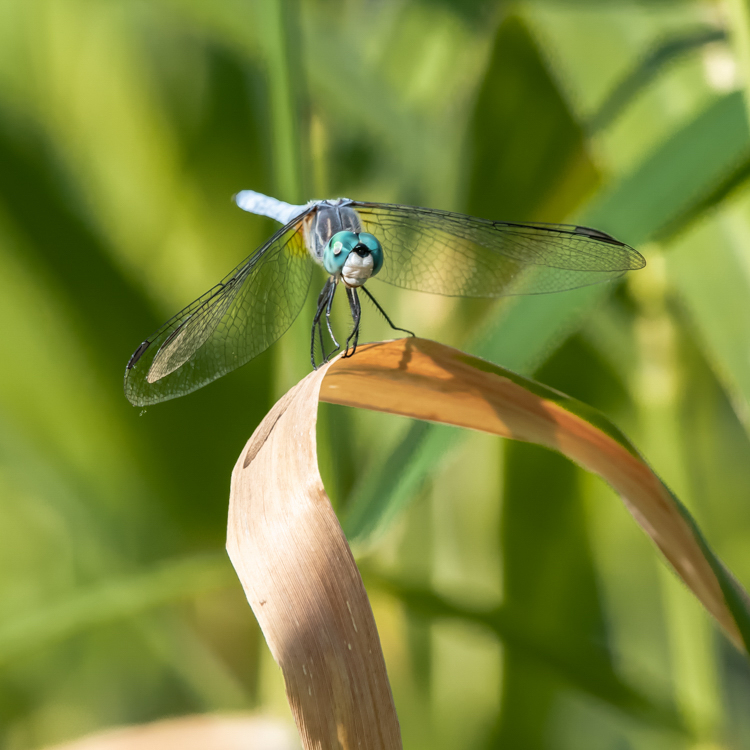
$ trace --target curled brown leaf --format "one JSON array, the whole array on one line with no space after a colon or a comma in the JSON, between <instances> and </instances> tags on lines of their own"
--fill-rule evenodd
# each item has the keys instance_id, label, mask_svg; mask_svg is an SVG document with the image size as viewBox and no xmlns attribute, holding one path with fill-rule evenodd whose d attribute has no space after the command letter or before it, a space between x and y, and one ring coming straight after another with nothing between
<instances>
[{"instance_id":1,"label":"curled brown leaf","mask_svg":"<svg viewBox=\"0 0 750 750\"><path fill-rule=\"evenodd\" d=\"M355 357L337 359L307 377L278 402L249 441L233 472L227 548L267 641L284 674L288 694L305 747L400 748L399 731L374 621L354 560L324 490L318 471L315 438L317 399L469 428L550 447L603 478L618 492L635 519L649 535L677 573L720 624L734 644L745 650L750 639L750 599L706 544L690 516L623 435L600 414L565 395L479 359L434 342L413 338L359 347Z\"/></svg>"},{"instance_id":2,"label":"curled brown leaf","mask_svg":"<svg viewBox=\"0 0 750 750\"><path fill-rule=\"evenodd\" d=\"M258 716L238 714L201 714L170 719L144 724L110 729L63 744L48 748L47 750L207 750L293 750L297 746L296 739L288 726L277 720Z\"/></svg>"}]
</instances>

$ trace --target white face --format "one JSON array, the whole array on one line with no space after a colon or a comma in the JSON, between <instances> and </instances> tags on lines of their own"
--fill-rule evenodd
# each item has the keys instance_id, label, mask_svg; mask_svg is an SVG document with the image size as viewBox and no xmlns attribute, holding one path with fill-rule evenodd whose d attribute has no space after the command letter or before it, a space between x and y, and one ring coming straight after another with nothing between
<instances>
[{"instance_id":1,"label":"white face","mask_svg":"<svg viewBox=\"0 0 750 750\"><path fill-rule=\"evenodd\" d=\"M372 255L368 254L363 257L359 255L355 252L351 252L348 257L342 269L342 277L347 286L353 287L357 287L361 286L371 277L374 263Z\"/></svg>"}]
</instances>

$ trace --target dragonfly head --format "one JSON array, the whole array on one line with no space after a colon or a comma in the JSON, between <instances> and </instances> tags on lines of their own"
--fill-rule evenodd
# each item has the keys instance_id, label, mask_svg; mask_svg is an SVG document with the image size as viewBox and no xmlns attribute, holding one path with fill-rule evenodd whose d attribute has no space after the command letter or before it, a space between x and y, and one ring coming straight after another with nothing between
<instances>
[{"instance_id":1,"label":"dragonfly head","mask_svg":"<svg viewBox=\"0 0 750 750\"><path fill-rule=\"evenodd\" d=\"M381 270L383 263L383 251L380 242L372 234L361 232L342 231L332 236L324 249L323 258L323 263L326 270L331 275L342 278L348 286L361 286L371 277L375 275Z\"/></svg>"}]
</instances>

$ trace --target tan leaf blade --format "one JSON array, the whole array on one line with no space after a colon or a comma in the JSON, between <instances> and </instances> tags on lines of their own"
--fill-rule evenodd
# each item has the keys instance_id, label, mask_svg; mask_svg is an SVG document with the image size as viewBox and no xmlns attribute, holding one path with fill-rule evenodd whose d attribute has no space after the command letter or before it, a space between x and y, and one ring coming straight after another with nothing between
<instances>
[{"instance_id":1,"label":"tan leaf blade","mask_svg":"<svg viewBox=\"0 0 750 750\"><path fill-rule=\"evenodd\" d=\"M652 538L671 565L737 645L747 651L750 640L750 599L706 544L689 515L622 434L598 412L558 392L482 360L433 342L413 338L359 347L355 357L335 360L302 380L274 406L243 450L232 475L227 549L274 657L283 669L288 696L305 748L400 748L400 734L373 616L356 565L323 487L318 470L315 437L317 399L475 429L553 448L604 479L618 492L637 521Z\"/></svg>"},{"instance_id":2,"label":"tan leaf blade","mask_svg":"<svg viewBox=\"0 0 750 750\"><path fill-rule=\"evenodd\" d=\"M300 382L273 407L245 447L233 471L228 526L227 550L274 657L282 668L288 697L305 748L400 749L400 732L375 623L360 574L318 474L315 430L319 389L328 367L324 366Z\"/></svg>"},{"instance_id":3,"label":"tan leaf blade","mask_svg":"<svg viewBox=\"0 0 750 750\"><path fill-rule=\"evenodd\" d=\"M709 548L689 514L619 430L595 410L563 394L490 363L438 343L414 338L360 347L355 357L334 361L319 393L321 400L470 428L514 439L535 443L557 450L587 470L602 476L621 496L631 514L654 541L673 568L723 628L737 647L750 652L750 598Z\"/></svg>"},{"instance_id":4,"label":"tan leaf blade","mask_svg":"<svg viewBox=\"0 0 750 750\"><path fill-rule=\"evenodd\" d=\"M51 747L46 750L208 750L295 750L297 743L291 728L277 720L258 716L237 714L199 714L149 723L106 730L68 743Z\"/></svg>"}]
</instances>

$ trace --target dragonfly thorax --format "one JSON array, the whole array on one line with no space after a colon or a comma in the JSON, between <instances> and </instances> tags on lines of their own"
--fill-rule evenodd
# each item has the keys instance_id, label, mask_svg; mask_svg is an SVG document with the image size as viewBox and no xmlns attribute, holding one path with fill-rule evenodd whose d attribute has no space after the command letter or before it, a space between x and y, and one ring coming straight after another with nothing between
<instances>
[{"instance_id":1,"label":"dragonfly thorax","mask_svg":"<svg viewBox=\"0 0 750 750\"><path fill-rule=\"evenodd\" d=\"M317 262L322 264L325 249L332 237L337 233L346 231L356 233L362 232L361 221L356 211L348 204L352 202L347 199L339 199L335 201L323 201L318 203L311 215L305 228L305 238L308 249Z\"/></svg>"},{"instance_id":2,"label":"dragonfly thorax","mask_svg":"<svg viewBox=\"0 0 750 750\"><path fill-rule=\"evenodd\" d=\"M342 279L348 287L361 287L367 280L379 272L383 264L383 251L379 241L371 234L363 232L341 231L332 236L326 245L323 254L323 264L327 272L337 279Z\"/></svg>"}]
</instances>

